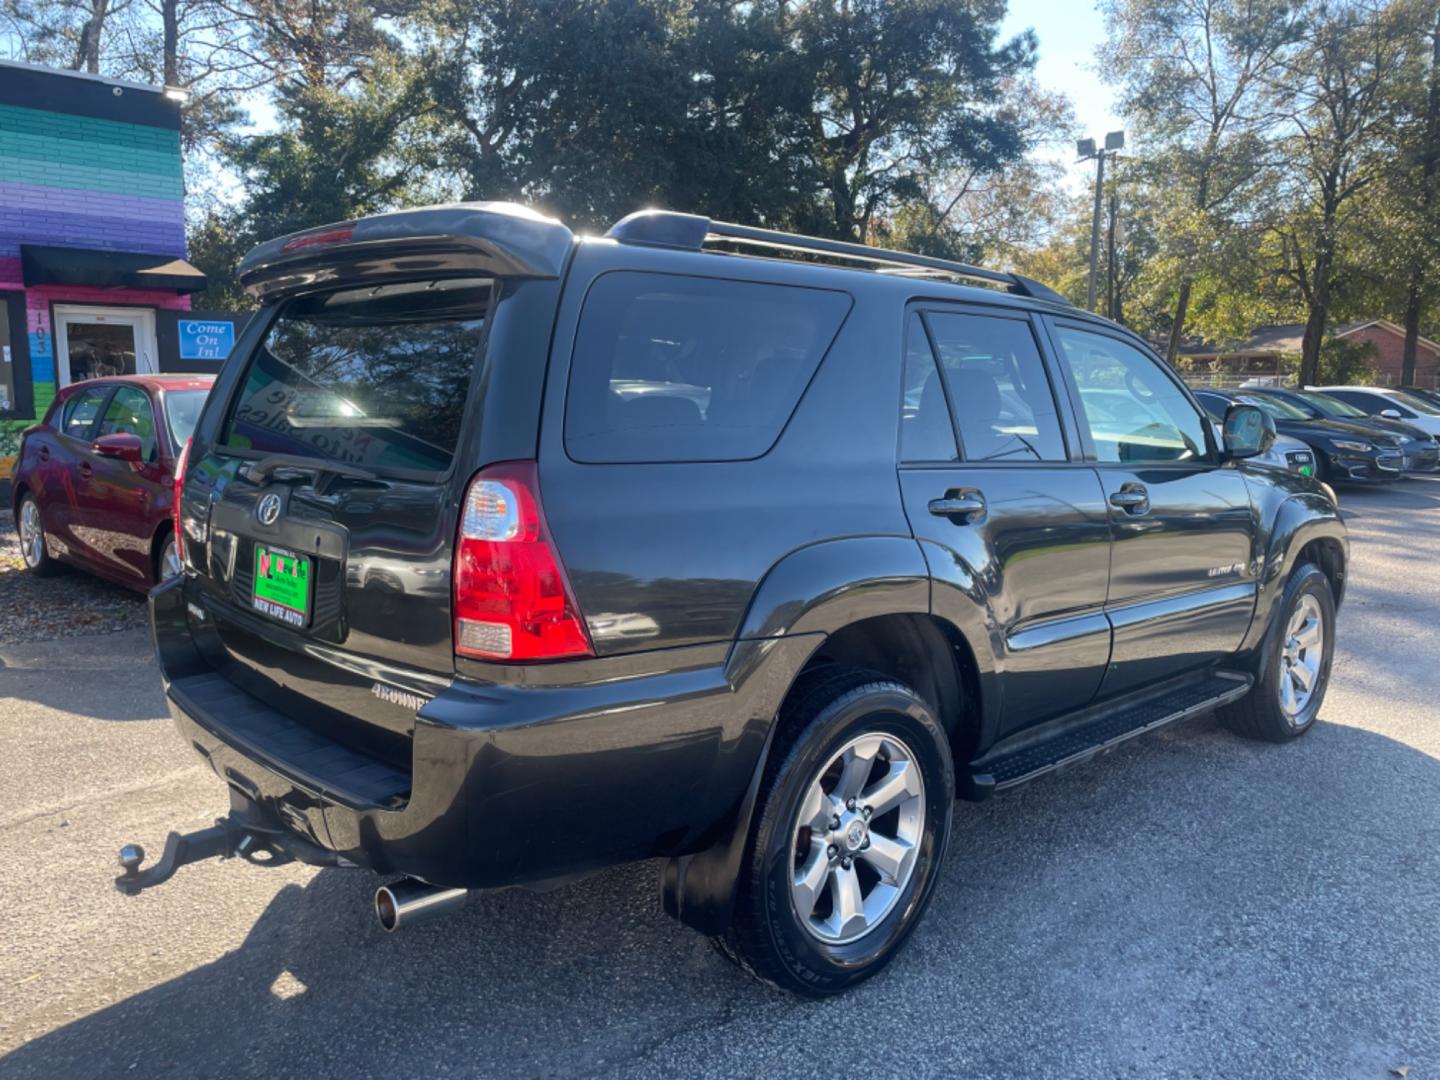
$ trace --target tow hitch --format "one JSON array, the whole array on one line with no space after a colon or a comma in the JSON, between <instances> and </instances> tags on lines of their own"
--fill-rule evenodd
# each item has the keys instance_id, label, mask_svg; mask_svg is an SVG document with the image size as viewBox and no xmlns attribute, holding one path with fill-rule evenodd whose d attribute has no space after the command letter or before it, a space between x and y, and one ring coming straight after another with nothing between
<instances>
[{"instance_id":1,"label":"tow hitch","mask_svg":"<svg viewBox=\"0 0 1440 1080\"><path fill-rule=\"evenodd\" d=\"M158 861L142 870L146 852L139 844L127 844L119 851L119 863L124 872L115 879L117 889L127 895L138 895L142 890L164 883L182 866L205 859L240 857L255 865L279 866L298 860L316 866L352 866L349 860L289 833L261 826L232 814L207 828L184 834L172 832L168 835L163 853Z\"/></svg>"}]
</instances>

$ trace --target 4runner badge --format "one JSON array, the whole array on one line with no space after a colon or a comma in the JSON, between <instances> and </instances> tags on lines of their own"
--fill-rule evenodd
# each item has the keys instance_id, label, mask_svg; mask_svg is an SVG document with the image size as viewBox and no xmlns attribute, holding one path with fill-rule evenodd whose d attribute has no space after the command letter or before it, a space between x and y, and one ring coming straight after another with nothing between
<instances>
[{"instance_id":1,"label":"4runner badge","mask_svg":"<svg viewBox=\"0 0 1440 1080\"><path fill-rule=\"evenodd\" d=\"M372 694L383 701L418 712L430 700L424 696L392 687L378 682L374 682L371 689Z\"/></svg>"}]
</instances>

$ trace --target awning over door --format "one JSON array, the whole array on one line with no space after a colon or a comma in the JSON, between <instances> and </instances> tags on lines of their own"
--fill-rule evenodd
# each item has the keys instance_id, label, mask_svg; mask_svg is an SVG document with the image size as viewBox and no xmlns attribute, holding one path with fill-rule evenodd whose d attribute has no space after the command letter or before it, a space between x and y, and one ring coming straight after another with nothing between
<instances>
[{"instance_id":1,"label":"awning over door","mask_svg":"<svg viewBox=\"0 0 1440 1080\"><path fill-rule=\"evenodd\" d=\"M32 245L21 245L22 278L25 285L68 284L107 287L130 287L189 293L205 290L207 283L205 275L184 259L163 255Z\"/></svg>"}]
</instances>

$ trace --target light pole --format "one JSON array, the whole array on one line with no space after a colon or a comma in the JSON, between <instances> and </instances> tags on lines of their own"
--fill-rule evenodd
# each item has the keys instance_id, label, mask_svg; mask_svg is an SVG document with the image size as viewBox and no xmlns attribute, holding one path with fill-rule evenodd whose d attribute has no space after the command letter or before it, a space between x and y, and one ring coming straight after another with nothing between
<instances>
[{"instance_id":1,"label":"light pole","mask_svg":"<svg viewBox=\"0 0 1440 1080\"><path fill-rule=\"evenodd\" d=\"M1097 164L1090 248L1088 285L1087 292L1087 309L1095 312L1097 261L1098 255L1105 159L1107 154L1124 148L1124 131L1118 131L1105 134L1103 148L1097 149L1096 142L1093 138L1077 140L1077 161L1096 160Z\"/></svg>"}]
</instances>

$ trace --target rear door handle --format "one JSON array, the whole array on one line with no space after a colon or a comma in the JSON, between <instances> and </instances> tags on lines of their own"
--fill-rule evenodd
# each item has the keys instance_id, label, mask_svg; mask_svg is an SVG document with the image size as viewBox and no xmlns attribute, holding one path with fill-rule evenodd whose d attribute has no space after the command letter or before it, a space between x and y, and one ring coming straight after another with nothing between
<instances>
[{"instance_id":1,"label":"rear door handle","mask_svg":"<svg viewBox=\"0 0 1440 1080\"><path fill-rule=\"evenodd\" d=\"M1147 512L1150 506L1147 489L1141 483L1124 483L1120 490L1109 495L1109 503L1113 506L1133 515L1141 515Z\"/></svg>"},{"instance_id":2,"label":"rear door handle","mask_svg":"<svg viewBox=\"0 0 1440 1080\"><path fill-rule=\"evenodd\" d=\"M928 503L928 510L933 515L968 521L984 514L986 505L982 494L977 491L949 492L945 497L932 500Z\"/></svg>"},{"instance_id":3,"label":"rear door handle","mask_svg":"<svg viewBox=\"0 0 1440 1080\"><path fill-rule=\"evenodd\" d=\"M83 461L78 465L78 472L83 479L89 479L93 474L93 468L90 463Z\"/></svg>"},{"instance_id":4,"label":"rear door handle","mask_svg":"<svg viewBox=\"0 0 1440 1080\"><path fill-rule=\"evenodd\" d=\"M38 453L41 461L48 461L50 456L50 452L48 447L44 445L40 445Z\"/></svg>"}]
</instances>

